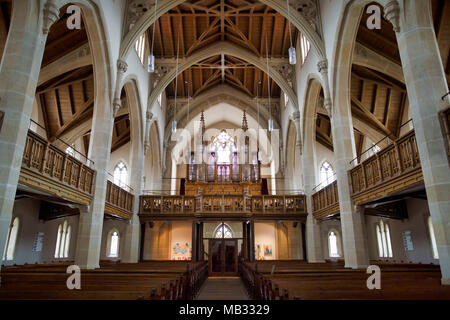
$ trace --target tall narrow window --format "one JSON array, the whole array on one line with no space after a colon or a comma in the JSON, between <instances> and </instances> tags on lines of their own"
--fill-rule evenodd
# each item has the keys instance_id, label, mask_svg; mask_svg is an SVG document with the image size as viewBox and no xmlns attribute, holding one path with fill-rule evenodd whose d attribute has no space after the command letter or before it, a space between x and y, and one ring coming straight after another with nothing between
<instances>
[{"instance_id":1,"label":"tall narrow window","mask_svg":"<svg viewBox=\"0 0 450 320\"><path fill-rule=\"evenodd\" d=\"M322 186L323 187L328 185L334 181L335 179L335 174L333 169L331 165L326 161L325 161L320 168L320 183Z\"/></svg>"},{"instance_id":2,"label":"tall narrow window","mask_svg":"<svg viewBox=\"0 0 450 320\"><path fill-rule=\"evenodd\" d=\"M71 232L71 226L69 225L67 220L65 220L64 223L59 225L58 227L56 244L55 251L55 258L67 258L68 256L70 246Z\"/></svg>"},{"instance_id":3,"label":"tall narrow window","mask_svg":"<svg viewBox=\"0 0 450 320\"><path fill-rule=\"evenodd\" d=\"M227 225L223 223L222 224L218 226L215 232L214 237L217 238L233 238L233 235L230 227Z\"/></svg>"},{"instance_id":4,"label":"tall narrow window","mask_svg":"<svg viewBox=\"0 0 450 320\"><path fill-rule=\"evenodd\" d=\"M64 221L61 236L61 243L59 253L59 258L63 258L64 257L64 253L66 242L65 243L66 237L67 228L68 226L67 221Z\"/></svg>"},{"instance_id":5,"label":"tall narrow window","mask_svg":"<svg viewBox=\"0 0 450 320\"><path fill-rule=\"evenodd\" d=\"M63 257L68 259L70 246L71 234L71 226L68 226L65 238L65 242L64 255Z\"/></svg>"},{"instance_id":6,"label":"tall narrow window","mask_svg":"<svg viewBox=\"0 0 450 320\"><path fill-rule=\"evenodd\" d=\"M377 224L376 229L378 246L379 254L380 257L393 257L393 254L391 241L389 225L380 220L379 224Z\"/></svg>"},{"instance_id":7,"label":"tall narrow window","mask_svg":"<svg viewBox=\"0 0 450 320\"><path fill-rule=\"evenodd\" d=\"M376 227L377 240L378 246L379 257L383 257L383 250L382 237L380 227L378 224Z\"/></svg>"},{"instance_id":8,"label":"tall narrow window","mask_svg":"<svg viewBox=\"0 0 450 320\"><path fill-rule=\"evenodd\" d=\"M118 257L119 255L119 234L117 230L114 229L110 231L109 240L110 245L109 248L108 257Z\"/></svg>"},{"instance_id":9,"label":"tall narrow window","mask_svg":"<svg viewBox=\"0 0 450 320\"><path fill-rule=\"evenodd\" d=\"M284 95L284 103L286 108L289 102L289 98L287 94L285 92Z\"/></svg>"},{"instance_id":10,"label":"tall narrow window","mask_svg":"<svg viewBox=\"0 0 450 320\"><path fill-rule=\"evenodd\" d=\"M59 258L59 255L61 243L62 227L61 223L58 227L57 236L56 246L55 251L55 255L54 253L55 258Z\"/></svg>"},{"instance_id":11,"label":"tall narrow window","mask_svg":"<svg viewBox=\"0 0 450 320\"><path fill-rule=\"evenodd\" d=\"M119 162L116 166L114 170L114 175L113 173L114 179L114 184L119 185L117 186L124 187L127 183L128 174L127 172L127 168L123 162Z\"/></svg>"},{"instance_id":12,"label":"tall narrow window","mask_svg":"<svg viewBox=\"0 0 450 320\"><path fill-rule=\"evenodd\" d=\"M162 107L162 93L158 96L157 100L160 107Z\"/></svg>"},{"instance_id":13,"label":"tall narrow window","mask_svg":"<svg viewBox=\"0 0 450 320\"><path fill-rule=\"evenodd\" d=\"M6 248L6 260L13 260L14 258L14 254L17 241L19 225L19 219L17 216L13 221L12 225L10 227L9 235L7 241Z\"/></svg>"},{"instance_id":14,"label":"tall narrow window","mask_svg":"<svg viewBox=\"0 0 450 320\"><path fill-rule=\"evenodd\" d=\"M147 34L143 33L136 42L135 45L135 49L138 56L142 64L144 64L145 58L145 51L146 39L146 35Z\"/></svg>"},{"instance_id":15,"label":"tall narrow window","mask_svg":"<svg viewBox=\"0 0 450 320\"><path fill-rule=\"evenodd\" d=\"M300 41L302 57L302 64L304 63L309 52L310 48L310 42L306 39L302 33L300 33Z\"/></svg>"},{"instance_id":16,"label":"tall narrow window","mask_svg":"<svg viewBox=\"0 0 450 320\"><path fill-rule=\"evenodd\" d=\"M429 217L428 218L428 225L430 237L432 248L432 252L434 260L435 259L439 259L438 251L437 249L437 245L435 237L434 228L432 222L431 216Z\"/></svg>"},{"instance_id":17,"label":"tall narrow window","mask_svg":"<svg viewBox=\"0 0 450 320\"><path fill-rule=\"evenodd\" d=\"M328 238L329 242L329 253L330 257L339 257L338 244L338 239L336 233L333 231L332 230L329 234Z\"/></svg>"}]
</instances>

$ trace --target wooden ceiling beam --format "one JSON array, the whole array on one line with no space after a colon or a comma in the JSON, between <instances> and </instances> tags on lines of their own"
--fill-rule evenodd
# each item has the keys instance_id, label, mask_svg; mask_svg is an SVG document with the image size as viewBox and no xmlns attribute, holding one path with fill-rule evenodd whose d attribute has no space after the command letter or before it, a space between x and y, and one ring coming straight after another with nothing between
<instances>
[{"instance_id":1,"label":"wooden ceiling beam","mask_svg":"<svg viewBox=\"0 0 450 320\"><path fill-rule=\"evenodd\" d=\"M42 94L47 93L51 91L60 89L68 87L69 85L73 85L84 81L89 80L93 78L93 74L89 74L91 75L82 78L71 81L70 82L61 84L57 86L53 86L36 92L38 94Z\"/></svg>"},{"instance_id":2,"label":"wooden ceiling beam","mask_svg":"<svg viewBox=\"0 0 450 320\"><path fill-rule=\"evenodd\" d=\"M217 16L204 32L202 32L202 33L188 50L186 53L187 56L189 56L193 51L197 49L202 42L217 26L220 21L220 20Z\"/></svg>"},{"instance_id":3,"label":"wooden ceiling beam","mask_svg":"<svg viewBox=\"0 0 450 320\"><path fill-rule=\"evenodd\" d=\"M260 53L250 40L246 37L244 33L235 25L231 19L227 17L226 20L232 30L238 34L244 44L254 53L258 56L260 56Z\"/></svg>"},{"instance_id":4,"label":"wooden ceiling beam","mask_svg":"<svg viewBox=\"0 0 450 320\"><path fill-rule=\"evenodd\" d=\"M358 109L365 116L374 124L375 124L376 128L385 135L393 135L378 119L375 115L370 112L363 104L354 97L351 97L351 101ZM356 109L352 109L352 114L354 110Z\"/></svg>"},{"instance_id":5,"label":"wooden ceiling beam","mask_svg":"<svg viewBox=\"0 0 450 320\"><path fill-rule=\"evenodd\" d=\"M206 89L211 82L220 77L221 71L222 70L218 69L203 83L202 83L201 87L197 90L193 96L193 98L197 97L200 93Z\"/></svg>"},{"instance_id":6,"label":"wooden ceiling beam","mask_svg":"<svg viewBox=\"0 0 450 320\"><path fill-rule=\"evenodd\" d=\"M52 136L52 138L59 137L67 129L77 123L77 122L82 114L90 108L92 108L94 103L94 99L93 97L88 100L88 101L84 103L82 108L76 113L75 113L70 121L62 125L61 126Z\"/></svg>"},{"instance_id":7,"label":"wooden ceiling beam","mask_svg":"<svg viewBox=\"0 0 450 320\"><path fill-rule=\"evenodd\" d=\"M253 97L253 93L244 85L240 79L233 74L230 70L226 70L225 72L228 77L232 80L236 82L240 87L241 85L241 89L245 91L250 97Z\"/></svg>"}]
</instances>

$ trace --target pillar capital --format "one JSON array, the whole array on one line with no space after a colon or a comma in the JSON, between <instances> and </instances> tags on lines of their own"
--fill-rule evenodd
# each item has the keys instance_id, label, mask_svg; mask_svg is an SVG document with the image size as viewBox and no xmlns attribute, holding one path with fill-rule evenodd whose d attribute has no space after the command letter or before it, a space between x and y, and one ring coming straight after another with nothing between
<instances>
[{"instance_id":1,"label":"pillar capital","mask_svg":"<svg viewBox=\"0 0 450 320\"><path fill-rule=\"evenodd\" d=\"M43 34L48 34L51 27L59 18L59 9L58 5L59 1L57 0L47 0L44 6L43 11Z\"/></svg>"},{"instance_id":2,"label":"pillar capital","mask_svg":"<svg viewBox=\"0 0 450 320\"><path fill-rule=\"evenodd\" d=\"M128 68L128 64L124 61L120 59L117 62L118 73L119 72L123 74L126 73Z\"/></svg>"},{"instance_id":3,"label":"pillar capital","mask_svg":"<svg viewBox=\"0 0 450 320\"><path fill-rule=\"evenodd\" d=\"M319 73L323 76L328 73L328 63L327 59L326 59L319 61L317 64L318 69Z\"/></svg>"},{"instance_id":4,"label":"pillar capital","mask_svg":"<svg viewBox=\"0 0 450 320\"><path fill-rule=\"evenodd\" d=\"M400 32L400 22L399 24L400 18L400 8L399 4L397 0L395 0L388 2L384 7L384 16L393 26L394 31L396 32Z\"/></svg>"},{"instance_id":5,"label":"pillar capital","mask_svg":"<svg viewBox=\"0 0 450 320\"><path fill-rule=\"evenodd\" d=\"M147 121L151 121L153 117L153 113L152 113L149 111L147 111L146 114L146 119Z\"/></svg>"}]
</instances>

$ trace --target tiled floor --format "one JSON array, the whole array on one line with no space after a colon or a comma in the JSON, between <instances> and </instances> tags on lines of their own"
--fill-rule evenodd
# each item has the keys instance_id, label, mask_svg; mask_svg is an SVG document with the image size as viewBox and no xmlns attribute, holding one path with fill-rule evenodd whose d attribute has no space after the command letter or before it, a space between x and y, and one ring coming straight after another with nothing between
<instances>
[{"instance_id":1,"label":"tiled floor","mask_svg":"<svg viewBox=\"0 0 450 320\"><path fill-rule=\"evenodd\" d=\"M239 277L209 277L205 282L199 293L197 300L249 300L245 290L244 286Z\"/></svg>"}]
</instances>

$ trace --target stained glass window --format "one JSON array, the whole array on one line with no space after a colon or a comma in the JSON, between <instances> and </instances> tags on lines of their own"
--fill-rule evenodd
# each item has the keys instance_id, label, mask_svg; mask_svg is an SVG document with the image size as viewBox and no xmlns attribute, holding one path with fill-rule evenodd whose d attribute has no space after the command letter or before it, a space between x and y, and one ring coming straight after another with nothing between
<instances>
[{"instance_id":1,"label":"stained glass window","mask_svg":"<svg viewBox=\"0 0 450 320\"><path fill-rule=\"evenodd\" d=\"M214 238L233 238L233 235L231 230L226 224L221 224L216 230Z\"/></svg>"}]
</instances>

